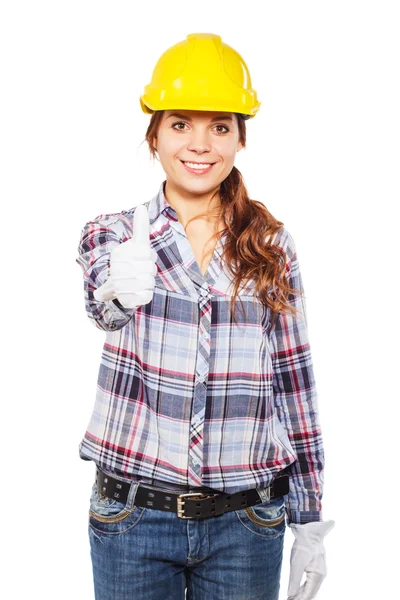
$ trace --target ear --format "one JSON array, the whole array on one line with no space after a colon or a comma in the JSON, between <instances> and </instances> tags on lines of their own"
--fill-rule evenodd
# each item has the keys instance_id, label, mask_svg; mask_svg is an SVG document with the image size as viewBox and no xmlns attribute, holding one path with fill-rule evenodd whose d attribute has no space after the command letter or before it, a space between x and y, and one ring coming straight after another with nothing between
<instances>
[{"instance_id":1,"label":"ear","mask_svg":"<svg viewBox=\"0 0 400 600\"><path fill-rule=\"evenodd\" d=\"M237 147L237 152L238 152L243 149L243 146L241 142L239 140Z\"/></svg>"}]
</instances>

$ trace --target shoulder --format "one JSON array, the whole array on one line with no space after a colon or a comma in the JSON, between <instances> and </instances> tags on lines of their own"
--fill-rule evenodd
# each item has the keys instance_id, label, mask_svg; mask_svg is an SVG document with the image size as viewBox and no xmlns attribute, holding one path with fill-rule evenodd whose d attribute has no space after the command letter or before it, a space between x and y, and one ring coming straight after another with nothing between
<instances>
[{"instance_id":1,"label":"shoulder","mask_svg":"<svg viewBox=\"0 0 400 600\"><path fill-rule=\"evenodd\" d=\"M82 233L88 235L96 233L102 233L105 235L109 234L110 235L117 236L121 242L131 237L133 232L133 216L137 207L137 206L128 209L113 213L103 213L98 215L86 223L83 228ZM149 203L145 203L146 206Z\"/></svg>"},{"instance_id":2,"label":"shoulder","mask_svg":"<svg viewBox=\"0 0 400 600\"><path fill-rule=\"evenodd\" d=\"M286 257L286 262L289 263L295 258L296 254L296 249L295 242L293 237L287 228L283 227L281 229L273 234L271 239L268 239L268 243L272 245L277 246L282 249L285 253Z\"/></svg>"}]
</instances>

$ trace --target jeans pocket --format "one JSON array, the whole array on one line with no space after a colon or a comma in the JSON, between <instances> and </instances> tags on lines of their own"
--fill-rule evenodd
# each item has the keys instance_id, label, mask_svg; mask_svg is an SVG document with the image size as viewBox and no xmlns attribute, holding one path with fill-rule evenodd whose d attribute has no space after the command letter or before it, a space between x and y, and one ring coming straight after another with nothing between
<instances>
[{"instance_id":1,"label":"jeans pocket","mask_svg":"<svg viewBox=\"0 0 400 600\"><path fill-rule=\"evenodd\" d=\"M267 503L257 504L238 511L237 514L242 524L255 533L262 534L270 537L284 534L286 526L286 517L284 496L280 496L272 499Z\"/></svg>"},{"instance_id":2,"label":"jeans pocket","mask_svg":"<svg viewBox=\"0 0 400 600\"><path fill-rule=\"evenodd\" d=\"M98 491L96 483L94 482L91 493L89 514L95 519L102 522L119 522L128 517L131 511L127 511L125 503L119 501L101 494Z\"/></svg>"},{"instance_id":3,"label":"jeans pocket","mask_svg":"<svg viewBox=\"0 0 400 600\"><path fill-rule=\"evenodd\" d=\"M134 505L131 510L126 508L126 503L106 496L99 493L97 487L96 483L94 483L91 490L89 514L89 525L105 533L120 533L134 525L143 512L144 508Z\"/></svg>"}]
</instances>

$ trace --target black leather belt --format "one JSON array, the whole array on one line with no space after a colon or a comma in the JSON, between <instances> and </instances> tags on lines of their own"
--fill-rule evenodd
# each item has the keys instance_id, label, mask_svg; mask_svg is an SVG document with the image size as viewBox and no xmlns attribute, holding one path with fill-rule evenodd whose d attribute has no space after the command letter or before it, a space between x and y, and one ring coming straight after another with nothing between
<instances>
[{"instance_id":1,"label":"black leather belt","mask_svg":"<svg viewBox=\"0 0 400 600\"><path fill-rule=\"evenodd\" d=\"M171 491L156 490L139 483L134 501L134 505L177 513L178 517L185 519L190 518L198 519L213 516L218 516L226 512L243 509L247 507L263 503L256 489L251 489L230 494L223 493L191 492L175 493ZM131 484L114 478L104 473L96 466L96 483L99 493L123 503L126 503ZM270 485L270 499L289 493L289 474L279 473Z\"/></svg>"}]
</instances>

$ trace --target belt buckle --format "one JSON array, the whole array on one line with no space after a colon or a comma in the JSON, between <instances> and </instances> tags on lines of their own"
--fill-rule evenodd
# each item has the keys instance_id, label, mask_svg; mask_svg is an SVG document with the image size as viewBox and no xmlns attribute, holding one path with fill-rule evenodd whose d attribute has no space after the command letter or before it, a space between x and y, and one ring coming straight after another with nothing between
<instances>
[{"instance_id":1,"label":"belt buckle","mask_svg":"<svg viewBox=\"0 0 400 600\"><path fill-rule=\"evenodd\" d=\"M178 495L177 502L177 515L179 518L186 519L192 519L196 517L187 516L183 516L184 508L183 508L185 501L181 498L191 496L196 496L204 498L206 498L214 495L212 495L199 492L194 492L190 493L183 493Z\"/></svg>"}]
</instances>

